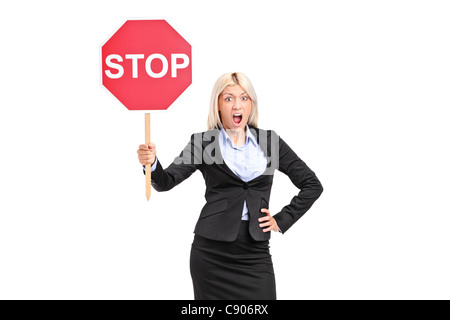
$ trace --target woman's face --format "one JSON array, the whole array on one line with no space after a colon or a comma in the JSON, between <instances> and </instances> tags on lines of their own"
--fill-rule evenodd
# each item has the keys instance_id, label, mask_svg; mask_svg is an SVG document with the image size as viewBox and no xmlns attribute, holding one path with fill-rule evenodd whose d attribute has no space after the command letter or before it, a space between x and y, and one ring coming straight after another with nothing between
<instances>
[{"instance_id":1,"label":"woman's face","mask_svg":"<svg viewBox=\"0 0 450 320\"><path fill-rule=\"evenodd\" d=\"M218 104L221 117L222 123L225 129L240 129L245 130L248 120L252 110L252 101L248 95L240 85L226 87L220 95L219 98Z\"/></svg>"}]
</instances>

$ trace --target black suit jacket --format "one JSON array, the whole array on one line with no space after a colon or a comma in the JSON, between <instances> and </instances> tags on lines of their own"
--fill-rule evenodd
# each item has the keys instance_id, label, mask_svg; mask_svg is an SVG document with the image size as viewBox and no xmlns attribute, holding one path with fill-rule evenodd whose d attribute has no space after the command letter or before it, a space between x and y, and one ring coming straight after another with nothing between
<instances>
[{"instance_id":1,"label":"black suit jacket","mask_svg":"<svg viewBox=\"0 0 450 320\"><path fill-rule=\"evenodd\" d=\"M306 212L319 197L323 190L322 186L315 174L275 132L249 127L268 159L267 167L265 172L251 181L245 182L235 175L223 160L218 142L219 130L215 129L191 135L191 140L182 152L168 168L164 169L158 159L156 170L152 174L152 185L156 191L167 191L182 182L198 169L202 174L205 180L206 186L205 198L206 202L200 214L194 233L210 239L222 241L232 241L236 239L239 229L244 201L246 199L249 212L249 230L252 237L258 241L269 240L270 232L264 233L259 225L258 218L266 215L260 212L262 208L269 208L270 193L275 169L287 174L293 183L301 191L278 213L273 215L280 229L284 233Z\"/></svg>"}]
</instances>

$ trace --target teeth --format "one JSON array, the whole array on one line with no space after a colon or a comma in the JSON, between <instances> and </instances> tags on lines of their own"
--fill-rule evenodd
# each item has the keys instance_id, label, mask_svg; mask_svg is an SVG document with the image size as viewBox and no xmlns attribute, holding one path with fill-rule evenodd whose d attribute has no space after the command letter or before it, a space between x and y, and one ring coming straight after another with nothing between
<instances>
[{"instance_id":1,"label":"teeth","mask_svg":"<svg viewBox=\"0 0 450 320\"><path fill-rule=\"evenodd\" d=\"M242 116L242 114L238 113L234 114L232 115L234 116Z\"/></svg>"}]
</instances>

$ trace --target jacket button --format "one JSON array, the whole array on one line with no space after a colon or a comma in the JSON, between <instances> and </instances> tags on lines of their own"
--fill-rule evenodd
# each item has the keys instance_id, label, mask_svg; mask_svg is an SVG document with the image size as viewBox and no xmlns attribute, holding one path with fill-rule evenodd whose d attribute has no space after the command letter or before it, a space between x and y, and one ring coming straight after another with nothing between
<instances>
[{"instance_id":1,"label":"jacket button","mask_svg":"<svg viewBox=\"0 0 450 320\"><path fill-rule=\"evenodd\" d=\"M246 190L250 187L249 186L246 182L243 186L243 189Z\"/></svg>"}]
</instances>

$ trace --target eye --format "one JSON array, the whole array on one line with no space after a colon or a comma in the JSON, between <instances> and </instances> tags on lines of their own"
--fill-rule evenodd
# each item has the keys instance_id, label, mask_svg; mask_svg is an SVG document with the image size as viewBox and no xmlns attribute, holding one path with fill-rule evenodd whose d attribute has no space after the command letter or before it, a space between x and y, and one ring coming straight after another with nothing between
<instances>
[{"instance_id":1,"label":"eye","mask_svg":"<svg viewBox=\"0 0 450 320\"><path fill-rule=\"evenodd\" d=\"M244 101L248 101L249 98L247 96L243 96L241 99Z\"/></svg>"},{"instance_id":2,"label":"eye","mask_svg":"<svg viewBox=\"0 0 450 320\"><path fill-rule=\"evenodd\" d=\"M230 97L228 97L226 98L225 99L226 102L231 102L232 100L232 98Z\"/></svg>"}]
</instances>

